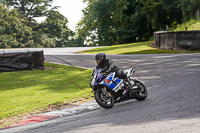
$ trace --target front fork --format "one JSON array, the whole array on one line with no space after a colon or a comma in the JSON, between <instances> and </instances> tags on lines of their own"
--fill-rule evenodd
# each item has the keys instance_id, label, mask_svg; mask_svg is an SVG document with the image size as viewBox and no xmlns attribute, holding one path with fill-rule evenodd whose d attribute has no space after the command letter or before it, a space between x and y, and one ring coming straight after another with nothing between
<instances>
[{"instance_id":1,"label":"front fork","mask_svg":"<svg viewBox=\"0 0 200 133\"><path fill-rule=\"evenodd\" d=\"M101 88L101 90L104 96L105 95L107 98L108 96L108 94L105 87L103 88Z\"/></svg>"},{"instance_id":2,"label":"front fork","mask_svg":"<svg viewBox=\"0 0 200 133\"><path fill-rule=\"evenodd\" d=\"M110 93L107 92L106 87L104 87L98 90L95 91L102 91L103 95L107 98L110 96L111 97ZM91 93L95 93L94 89L93 91L92 89Z\"/></svg>"}]
</instances>

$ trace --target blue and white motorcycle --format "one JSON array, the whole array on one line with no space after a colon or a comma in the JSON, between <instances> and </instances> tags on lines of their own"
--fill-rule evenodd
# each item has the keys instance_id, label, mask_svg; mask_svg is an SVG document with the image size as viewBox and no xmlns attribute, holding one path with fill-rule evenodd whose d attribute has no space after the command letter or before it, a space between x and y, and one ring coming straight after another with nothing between
<instances>
[{"instance_id":1,"label":"blue and white motorcycle","mask_svg":"<svg viewBox=\"0 0 200 133\"><path fill-rule=\"evenodd\" d=\"M116 103L132 99L135 99L139 101L144 100L145 100L148 94L147 90L144 84L138 80L130 76L136 71L132 68L128 69L123 72L127 75L127 79L119 79L114 72L111 73L106 76L102 74L101 73L102 69L94 69L92 75L90 83L90 85L93 90L94 96L97 103L102 107L108 109L113 107L114 105L114 103Z\"/></svg>"}]
</instances>

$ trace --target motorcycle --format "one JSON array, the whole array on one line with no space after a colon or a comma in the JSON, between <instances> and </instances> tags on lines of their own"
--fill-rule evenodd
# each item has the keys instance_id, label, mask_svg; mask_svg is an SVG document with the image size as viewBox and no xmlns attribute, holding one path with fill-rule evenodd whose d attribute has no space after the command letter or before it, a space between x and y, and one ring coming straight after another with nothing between
<instances>
[{"instance_id":1,"label":"motorcycle","mask_svg":"<svg viewBox=\"0 0 200 133\"><path fill-rule=\"evenodd\" d=\"M123 72L127 75L127 79L120 79L117 77L115 72L113 72L107 75L105 75L102 73L102 69L94 69L92 75L90 82L90 86L93 90L94 96L97 103L102 107L108 109L113 107L115 103L117 103L132 99L135 99L139 101L145 100L148 94L147 90L144 84L140 81L130 76L136 71L132 68L128 69Z\"/></svg>"}]
</instances>

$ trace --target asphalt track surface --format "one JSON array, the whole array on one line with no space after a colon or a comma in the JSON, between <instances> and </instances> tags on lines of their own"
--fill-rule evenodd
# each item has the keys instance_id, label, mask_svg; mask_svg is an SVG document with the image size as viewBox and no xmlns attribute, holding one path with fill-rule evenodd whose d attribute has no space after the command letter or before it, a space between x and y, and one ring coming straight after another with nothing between
<instances>
[{"instance_id":1,"label":"asphalt track surface","mask_svg":"<svg viewBox=\"0 0 200 133\"><path fill-rule=\"evenodd\" d=\"M146 85L149 94L146 100L142 101L131 100L117 104L111 109L105 109L101 108L88 112L76 115L43 122L29 125L2 130L0 132L34 133L102 133L104 132L113 133L186 133L190 132L195 133L200 133L200 53L195 53L193 54L172 54L150 55L111 55L107 57L113 59L115 64L124 69L132 67L136 70L135 77L140 80ZM49 55L45 55L45 61L77 66L93 69L95 66L94 55L76 55L72 54L64 55Z\"/></svg>"}]
</instances>

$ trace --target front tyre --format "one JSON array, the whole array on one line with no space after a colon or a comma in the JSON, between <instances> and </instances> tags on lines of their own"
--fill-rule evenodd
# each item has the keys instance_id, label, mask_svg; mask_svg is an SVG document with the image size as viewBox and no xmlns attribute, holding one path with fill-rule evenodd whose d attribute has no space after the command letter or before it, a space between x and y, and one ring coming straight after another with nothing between
<instances>
[{"instance_id":1,"label":"front tyre","mask_svg":"<svg viewBox=\"0 0 200 133\"><path fill-rule=\"evenodd\" d=\"M112 95L108 92L106 92L107 91L103 90L104 88L101 89L96 91L95 92L94 94L96 102L102 107L108 109L113 107L114 105L114 99ZM106 93L105 95L105 91Z\"/></svg>"},{"instance_id":2,"label":"front tyre","mask_svg":"<svg viewBox=\"0 0 200 133\"><path fill-rule=\"evenodd\" d=\"M137 80L133 81L135 82L135 86L137 86L137 88L138 88L136 92L134 92L134 96L136 100L140 101L145 100L148 94L147 90L144 84L141 82Z\"/></svg>"}]
</instances>

